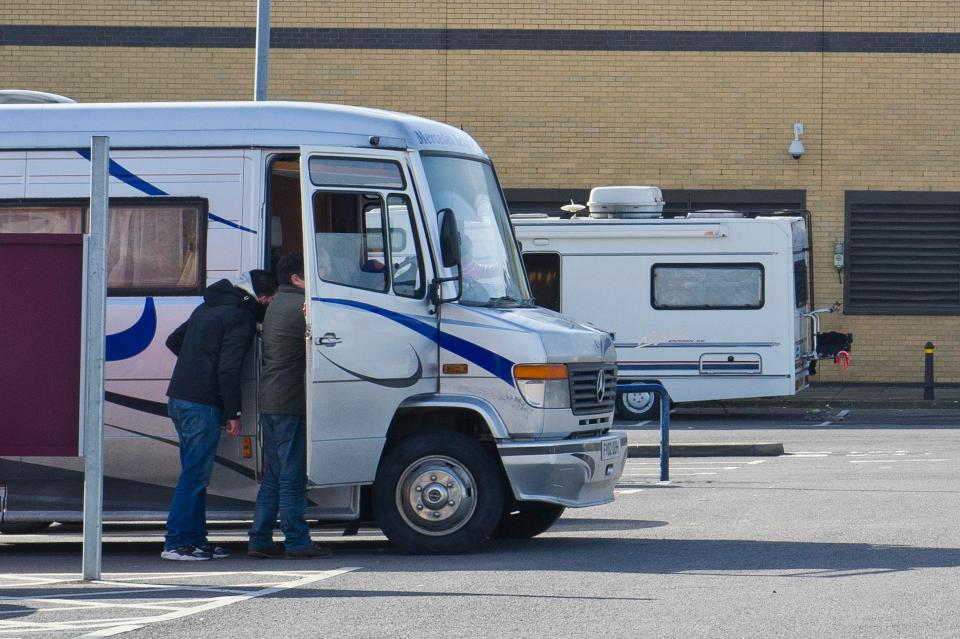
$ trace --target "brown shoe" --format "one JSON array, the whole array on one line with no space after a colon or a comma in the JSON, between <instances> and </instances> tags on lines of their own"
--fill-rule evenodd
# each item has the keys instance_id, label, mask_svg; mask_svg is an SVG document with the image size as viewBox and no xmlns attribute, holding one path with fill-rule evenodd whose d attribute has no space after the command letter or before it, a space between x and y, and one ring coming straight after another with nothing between
<instances>
[{"instance_id":1,"label":"brown shoe","mask_svg":"<svg viewBox=\"0 0 960 639\"><path fill-rule=\"evenodd\" d=\"M314 544L298 550L288 551L284 554L287 559L300 559L323 558L328 558L332 556L333 552L330 548L319 546Z\"/></svg>"},{"instance_id":2,"label":"brown shoe","mask_svg":"<svg viewBox=\"0 0 960 639\"><path fill-rule=\"evenodd\" d=\"M277 559L285 557L283 549L276 545L271 546L259 547L248 546L247 556L252 558L263 559Z\"/></svg>"}]
</instances>

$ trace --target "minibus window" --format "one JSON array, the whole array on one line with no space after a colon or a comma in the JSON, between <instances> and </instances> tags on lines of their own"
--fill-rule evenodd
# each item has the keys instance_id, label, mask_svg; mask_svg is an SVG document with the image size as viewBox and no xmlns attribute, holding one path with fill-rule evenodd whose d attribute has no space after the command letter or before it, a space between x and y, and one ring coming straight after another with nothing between
<instances>
[{"instance_id":1,"label":"minibus window","mask_svg":"<svg viewBox=\"0 0 960 639\"><path fill-rule=\"evenodd\" d=\"M203 285L203 249L206 224L206 201L194 198L118 198L110 201L109 238L107 270L108 291L111 296L180 295L200 293ZM46 233L59 234L84 232L88 201L50 201L27 204L21 200L9 203L0 202L0 233Z\"/></svg>"},{"instance_id":2,"label":"minibus window","mask_svg":"<svg viewBox=\"0 0 960 639\"><path fill-rule=\"evenodd\" d=\"M197 289L199 285L199 230L200 210L196 207L176 204L166 205L145 205L122 206L112 205L110 209L109 230L110 243L107 268L109 289L147 291Z\"/></svg>"},{"instance_id":3,"label":"minibus window","mask_svg":"<svg viewBox=\"0 0 960 639\"><path fill-rule=\"evenodd\" d=\"M309 166L311 182L317 186L342 187L359 186L403 189L405 185L401 169L396 162L366 159L354 159L319 157L310 157Z\"/></svg>"},{"instance_id":4,"label":"minibus window","mask_svg":"<svg viewBox=\"0 0 960 639\"><path fill-rule=\"evenodd\" d=\"M407 297L422 297L424 292L423 266L416 239L413 211L407 196L391 195L388 198L391 276L394 294Z\"/></svg>"},{"instance_id":5,"label":"minibus window","mask_svg":"<svg viewBox=\"0 0 960 639\"><path fill-rule=\"evenodd\" d=\"M58 234L79 234L83 232L83 207L33 206L0 206L0 233L35 233Z\"/></svg>"},{"instance_id":6,"label":"minibus window","mask_svg":"<svg viewBox=\"0 0 960 639\"><path fill-rule=\"evenodd\" d=\"M379 195L366 193L324 192L317 191L313 197L318 274L324 281L381 292L387 292L387 276L385 248L383 205Z\"/></svg>"},{"instance_id":7,"label":"minibus window","mask_svg":"<svg viewBox=\"0 0 960 639\"><path fill-rule=\"evenodd\" d=\"M499 307L520 307L533 305L504 200L491 165L481 160L424 153L421 156L436 214L447 208L454 213L460 235L462 290L460 304Z\"/></svg>"}]
</instances>

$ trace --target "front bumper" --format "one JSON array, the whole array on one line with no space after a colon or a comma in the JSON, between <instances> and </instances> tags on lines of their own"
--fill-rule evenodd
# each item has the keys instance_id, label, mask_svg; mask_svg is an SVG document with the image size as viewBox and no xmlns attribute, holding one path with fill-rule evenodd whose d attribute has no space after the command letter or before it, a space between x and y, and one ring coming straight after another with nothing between
<instances>
[{"instance_id":1,"label":"front bumper","mask_svg":"<svg viewBox=\"0 0 960 639\"><path fill-rule=\"evenodd\" d=\"M538 501L558 504L568 507L584 507L613 502L615 486L623 471L627 455L627 435L621 431L611 431L604 435L591 438L521 442L509 441L498 443L498 449L515 498L519 501Z\"/></svg>"}]
</instances>

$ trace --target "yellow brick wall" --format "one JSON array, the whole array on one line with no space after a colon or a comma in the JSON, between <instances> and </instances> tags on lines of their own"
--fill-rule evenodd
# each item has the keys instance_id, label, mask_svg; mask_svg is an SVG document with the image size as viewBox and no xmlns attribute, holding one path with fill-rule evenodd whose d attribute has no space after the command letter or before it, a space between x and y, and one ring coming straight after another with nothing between
<instances>
[{"instance_id":1,"label":"yellow brick wall","mask_svg":"<svg viewBox=\"0 0 960 639\"><path fill-rule=\"evenodd\" d=\"M842 287L832 266L834 240L844 238L844 191L854 190L960 191L956 153L960 123L960 54L545 51L318 50L274 49L271 55L271 97L368 105L415 113L460 126L476 137L494 159L507 188L589 188L600 184L651 183L666 189L804 189L813 215L816 303L823 306L842 299ZM273 0L273 25L279 27L514 29L594 30L960 32L960 3L951 1L757 0L559 0L540 2L517 0L355 2L351 0ZM253 93L253 49L46 47L0 46L0 85L58 92L86 101L246 99ZM923 368L922 344L931 339L937 346L938 381L960 382L960 317L852 316L839 314L824 319L824 328L855 332L853 366L845 373L822 365L820 381L920 382ZM256 0L92 0L88 2L7 0L0 4L0 25L255 26ZM786 154L795 120L804 122L807 154L798 162Z\"/></svg>"}]
</instances>

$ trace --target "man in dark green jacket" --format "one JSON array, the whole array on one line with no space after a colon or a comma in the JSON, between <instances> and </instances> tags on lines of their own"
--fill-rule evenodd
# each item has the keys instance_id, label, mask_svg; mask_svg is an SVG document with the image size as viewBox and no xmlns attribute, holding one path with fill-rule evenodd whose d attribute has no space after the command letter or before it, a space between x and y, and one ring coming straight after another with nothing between
<instances>
[{"instance_id":1,"label":"man in dark green jacket","mask_svg":"<svg viewBox=\"0 0 960 639\"><path fill-rule=\"evenodd\" d=\"M280 288L267 310L262 329L262 348L263 354L259 402L261 430L266 468L256 501L253 526L249 532L248 556L259 558L287 557L292 558L326 557L332 554L329 549L315 546L311 540L309 527L305 520L305 477L306 473L305 392L306 352L304 306L304 267L302 253L295 252L281 258L277 266ZM273 541L273 529L279 514L285 541L285 552L281 553Z\"/></svg>"}]
</instances>

